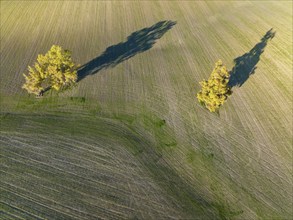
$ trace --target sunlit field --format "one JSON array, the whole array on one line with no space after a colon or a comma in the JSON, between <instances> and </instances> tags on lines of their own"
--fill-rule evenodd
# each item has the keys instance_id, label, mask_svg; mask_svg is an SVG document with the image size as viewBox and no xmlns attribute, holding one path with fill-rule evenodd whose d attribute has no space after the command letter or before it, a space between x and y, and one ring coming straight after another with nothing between
<instances>
[{"instance_id":1,"label":"sunlit field","mask_svg":"<svg viewBox=\"0 0 293 220\"><path fill-rule=\"evenodd\" d=\"M77 1L1 1L0 89L1 205L0 219L205 219L293 219L292 186L292 6L292 1ZM33 65L38 55L46 53L54 43L72 51L72 59L79 64L77 86L60 93L49 91L38 99L21 88L28 65ZM231 73L230 83L233 93L217 113L212 113L198 103L195 95L200 89L199 82L208 78L217 59L221 59Z\"/></svg>"}]
</instances>

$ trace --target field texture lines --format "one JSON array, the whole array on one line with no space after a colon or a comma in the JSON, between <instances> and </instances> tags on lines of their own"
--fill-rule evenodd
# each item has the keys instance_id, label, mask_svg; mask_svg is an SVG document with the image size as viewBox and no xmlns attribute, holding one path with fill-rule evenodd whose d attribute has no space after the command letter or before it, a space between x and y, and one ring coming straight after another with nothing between
<instances>
[{"instance_id":1,"label":"field texture lines","mask_svg":"<svg viewBox=\"0 0 293 220\"><path fill-rule=\"evenodd\" d=\"M1 166L0 219L195 219L293 219L293 212L292 115L292 2L288 1L1 1L0 38L0 134ZM28 95L21 87L24 82L23 74L33 64L38 54L46 52L54 43L72 51L73 58L79 65L77 86L62 93L48 92L40 99ZM230 83L233 93L217 114L210 113L196 101L196 94L200 89L199 81L208 78L217 59L222 60L232 74Z\"/></svg>"}]
</instances>

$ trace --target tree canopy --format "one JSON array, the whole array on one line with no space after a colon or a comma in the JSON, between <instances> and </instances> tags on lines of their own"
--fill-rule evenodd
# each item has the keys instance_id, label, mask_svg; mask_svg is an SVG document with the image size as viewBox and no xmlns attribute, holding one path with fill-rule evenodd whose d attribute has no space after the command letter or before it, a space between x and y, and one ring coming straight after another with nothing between
<instances>
[{"instance_id":1,"label":"tree canopy","mask_svg":"<svg viewBox=\"0 0 293 220\"><path fill-rule=\"evenodd\" d=\"M197 94L197 98L199 102L203 105L211 112L217 112L220 107L232 93L231 89L228 84L230 76L230 75L226 68L223 64L221 60L218 60L215 65L215 67L212 72L208 80L204 80L200 82L200 84L202 88L201 89Z\"/></svg>"},{"instance_id":2,"label":"tree canopy","mask_svg":"<svg viewBox=\"0 0 293 220\"><path fill-rule=\"evenodd\" d=\"M45 55L39 54L36 61L33 67L29 66L28 67L29 74L23 74L25 78L25 84L21 87L28 91L28 93L35 94L39 96L46 90L51 88L58 91L69 87L76 83L77 77L76 65L71 58L71 52L68 50L64 50L59 46L53 45Z\"/></svg>"}]
</instances>

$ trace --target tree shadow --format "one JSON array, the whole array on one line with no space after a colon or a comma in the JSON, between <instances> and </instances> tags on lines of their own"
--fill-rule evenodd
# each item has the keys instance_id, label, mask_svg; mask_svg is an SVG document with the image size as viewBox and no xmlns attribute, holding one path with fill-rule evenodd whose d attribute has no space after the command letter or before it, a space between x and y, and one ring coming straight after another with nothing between
<instances>
[{"instance_id":1,"label":"tree shadow","mask_svg":"<svg viewBox=\"0 0 293 220\"><path fill-rule=\"evenodd\" d=\"M160 38L170 29L177 23L173 21L161 21L149 27L140 30L133 33L127 37L127 41L108 47L102 54L79 68L78 73L78 82L84 78L89 75L92 75L104 68L113 67L122 62L134 56L139 53L143 52L151 48L159 38Z\"/></svg>"},{"instance_id":2,"label":"tree shadow","mask_svg":"<svg viewBox=\"0 0 293 220\"><path fill-rule=\"evenodd\" d=\"M256 70L257 66L256 66L260 59L260 55L263 53L269 39L270 40L274 38L276 32L272 32L272 27L262 38L260 42L255 45L249 52L233 60L235 64L233 68L230 72L229 86L232 87L236 86L240 87L247 81L251 74L254 74L255 70Z\"/></svg>"}]
</instances>

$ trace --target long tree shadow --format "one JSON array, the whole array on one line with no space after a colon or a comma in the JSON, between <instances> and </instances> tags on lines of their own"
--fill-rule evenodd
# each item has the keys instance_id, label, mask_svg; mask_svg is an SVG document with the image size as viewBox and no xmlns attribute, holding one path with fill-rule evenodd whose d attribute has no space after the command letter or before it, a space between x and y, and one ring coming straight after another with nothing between
<instances>
[{"instance_id":1,"label":"long tree shadow","mask_svg":"<svg viewBox=\"0 0 293 220\"><path fill-rule=\"evenodd\" d=\"M269 39L270 40L274 38L276 32L273 32L272 27L262 38L260 42L255 45L249 52L233 60L235 64L233 68L230 72L229 86L231 87L238 86L240 87L247 81L251 74L255 74L254 73L257 67L256 66L260 59L260 55L263 53Z\"/></svg>"},{"instance_id":2,"label":"long tree shadow","mask_svg":"<svg viewBox=\"0 0 293 220\"><path fill-rule=\"evenodd\" d=\"M155 44L156 40L160 38L170 29L177 23L173 21L160 21L152 26L140 30L133 33L127 37L127 41L108 47L102 54L79 68L78 73L78 82L87 76L94 74L104 68L113 67L118 64L132 57L137 54L145 51L151 48Z\"/></svg>"}]
</instances>

